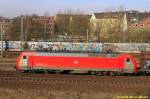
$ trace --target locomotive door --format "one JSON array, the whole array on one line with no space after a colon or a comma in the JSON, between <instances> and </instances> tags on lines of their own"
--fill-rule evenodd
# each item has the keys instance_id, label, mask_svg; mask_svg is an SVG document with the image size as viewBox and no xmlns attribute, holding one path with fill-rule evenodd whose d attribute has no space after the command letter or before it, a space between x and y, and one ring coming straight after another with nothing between
<instances>
[{"instance_id":1,"label":"locomotive door","mask_svg":"<svg viewBox=\"0 0 150 99\"><path fill-rule=\"evenodd\" d=\"M129 58L126 58L125 61L125 73L133 73L134 72L134 68L133 64Z\"/></svg>"},{"instance_id":2,"label":"locomotive door","mask_svg":"<svg viewBox=\"0 0 150 99\"><path fill-rule=\"evenodd\" d=\"M21 60L21 64L20 65L23 70L26 69L27 69L28 63L28 56L23 56Z\"/></svg>"}]
</instances>

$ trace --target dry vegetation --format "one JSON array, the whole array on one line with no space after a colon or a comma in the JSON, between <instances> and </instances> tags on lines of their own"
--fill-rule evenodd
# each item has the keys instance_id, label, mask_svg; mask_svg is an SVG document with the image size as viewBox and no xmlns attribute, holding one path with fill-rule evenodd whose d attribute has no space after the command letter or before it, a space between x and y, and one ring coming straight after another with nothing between
<instances>
[{"instance_id":1,"label":"dry vegetation","mask_svg":"<svg viewBox=\"0 0 150 99\"><path fill-rule=\"evenodd\" d=\"M139 91L140 89L132 91L122 89L122 91L120 91L120 92L115 89L109 89L112 91L106 91L108 92L102 91L104 92L99 91L95 92L91 90L92 91L86 90L77 90L79 91L70 90L63 91L57 90L52 90L40 89L42 90L38 89L39 90L35 89L26 89L28 90L22 89L7 89L1 88L0 91L0 95L1 99L116 99L118 95L119 96L149 96L148 91L144 91L144 92Z\"/></svg>"}]
</instances>

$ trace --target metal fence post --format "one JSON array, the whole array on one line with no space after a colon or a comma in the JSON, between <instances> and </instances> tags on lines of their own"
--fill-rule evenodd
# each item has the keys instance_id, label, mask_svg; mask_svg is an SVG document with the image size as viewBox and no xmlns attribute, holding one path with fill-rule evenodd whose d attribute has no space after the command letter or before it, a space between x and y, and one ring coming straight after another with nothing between
<instances>
[{"instance_id":1,"label":"metal fence post","mask_svg":"<svg viewBox=\"0 0 150 99\"><path fill-rule=\"evenodd\" d=\"M3 24L1 22L1 57L3 57Z\"/></svg>"},{"instance_id":2,"label":"metal fence post","mask_svg":"<svg viewBox=\"0 0 150 99\"><path fill-rule=\"evenodd\" d=\"M20 23L21 27L21 31L20 35L21 47L21 51L23 51L23 36L24 38L23 33L23 16L21 16L21 25Z\"/></svg>"}]
</instances>

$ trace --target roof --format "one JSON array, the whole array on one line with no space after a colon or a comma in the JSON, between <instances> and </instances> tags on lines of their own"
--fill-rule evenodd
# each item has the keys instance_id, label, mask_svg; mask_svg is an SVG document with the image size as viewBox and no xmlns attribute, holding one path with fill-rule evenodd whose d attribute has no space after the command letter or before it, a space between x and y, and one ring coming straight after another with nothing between
<instances>
[{"instance_id":1,"label":"roof","mask_svg":"<svg viewBox=\"0 0 150 99\"><path fill-rule=\"evenodd\" d=\"M150 17L150 12L141 12L133 11L135 12L128 11L127 14L128 23L132 23L137 22L138 23L142 21L143 21L143 19ZM134 19L138 19L136 20L134 22ZM133 20L132 21L132 19L133 19Z\"/></svg>"},{"instance_id":2,"label":"roof","mask_svg":"<svg viewBox=\"0 0 150 99\"><path fill-rule=\"evenodd\" d=\"M73 19L82 19L80 18L87 20L89 20L90 19L92 15L88 15L80 14L57 14L55 18L55 20L57 20L62 19L60 20L72 18Z\"/></svg>"},{"instance_id":3,"label":"roof","mask_svg":"<svg viewBox=\"0 0 150 99\"><path fill-rule=\"evenodd\" d=\"M69 16L74 17L89 17L89 18L93 15L81 14L56 14L56 17L71 17Z\"/></svg>"},{"instance_id":4,"label":"roof","mask_svg":"<svg viewBox=\"0 0 150 99\"><path fill-rule=\"evenodd\" d=\"M121 16L124 16L125 13L123 12L107 12L103 13L94 13L94 14L97 19L102 18L117 18Z\"/></svg>"},{"instance_id":5,"label":"roof","mask_svg":"<svg viewBox=\"0 0 150 99\"><path fill-rule=\"evenodd\" d=\"M4 17L0 16L0 20L4 20Z\"/></svg>"},{"instance_id":6,"label":"roof","mask_svg":"<svg viewBox=\"0 0 150 99\"><path fill-rule=\"evenodd\" d=\"M0 16L0 18L5 18L1 16Z\"/></svg>"},{"instance_id":7,"label":"roof","mask_svg":"<svg viewBox=\"0 0 150 99\"><path fill-rule=\"evenodd\" d=\"M117 18L123 16L125 15L123 14L126 14L128 23L134 23L134 21L132 20L137 19L136 23L138 20L139 22L146 18L150 17L150 12L141 12L134 10L130 10L132 11L128 11L114 12L108 12L98 13L94 13L94 14L97 19L104 18Z\"/></svg>"}]
</instances>

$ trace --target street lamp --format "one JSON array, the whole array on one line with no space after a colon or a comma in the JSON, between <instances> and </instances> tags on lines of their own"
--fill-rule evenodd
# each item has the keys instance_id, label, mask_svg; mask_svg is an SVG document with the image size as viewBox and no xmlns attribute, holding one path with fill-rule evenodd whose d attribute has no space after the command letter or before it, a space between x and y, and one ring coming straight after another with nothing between
<instances>
[{"instance_id":1,"label":"street lamp","mask_svg":"<svg viewBox=\"0 0 150 99\"><path fill-rule=\"evenodd\" d=\"M5 21L5 19L2 23L1 21L0 27L1 39L1 59L3 56L3 37L4 29L3 31Z\"/></svg>"},{"instance_id":2,"label":"street lamp","mask_svg":"<svg viewBox=\"0 0 150 99\"><path fill-rule=\"evenodd\" d=\"M87 28L87 45L89 42L89 30Z\"/></svg>"}]
</instances>

